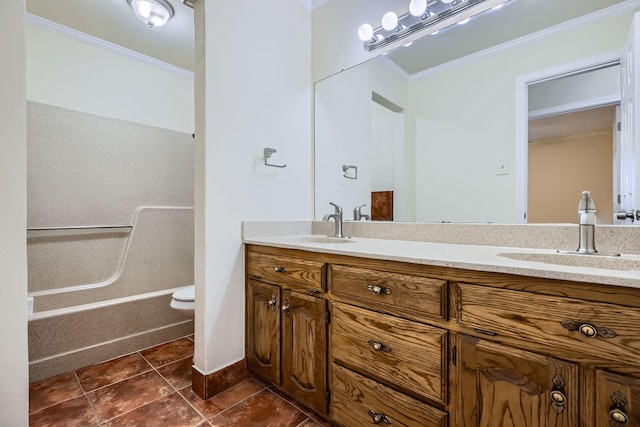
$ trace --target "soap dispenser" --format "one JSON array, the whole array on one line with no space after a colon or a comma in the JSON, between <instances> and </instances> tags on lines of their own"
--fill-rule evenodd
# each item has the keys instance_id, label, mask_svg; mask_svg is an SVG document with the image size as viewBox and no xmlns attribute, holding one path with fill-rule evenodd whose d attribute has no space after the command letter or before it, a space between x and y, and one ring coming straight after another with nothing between
<instances>
[{"instance_id":1,"label":"soap dispenser","mask_svg":"<svg viewBox=\"0 0 640 427\"><path fill-rule=\"evenodd\" d=\"M597 252L595 248L594 238L596 221L596 206L590 195L590 191L583 191L581 199L578 206L579 240L579 246L577 250L578 253L589 254L593 254Z\"/></svg>"}]
</instances>

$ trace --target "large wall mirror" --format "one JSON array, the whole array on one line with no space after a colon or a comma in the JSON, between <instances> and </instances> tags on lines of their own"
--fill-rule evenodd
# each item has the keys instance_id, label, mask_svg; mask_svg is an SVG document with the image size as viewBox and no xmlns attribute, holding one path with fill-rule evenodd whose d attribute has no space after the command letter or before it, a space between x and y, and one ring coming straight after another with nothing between
<instances>
[{"instance_id":1,"label":"large wall mirror","mask_svg":"<svg viewBox=\"0 0 640 427\"><path fill-rule=\"evenodd\" d=\"M354 207L364 205L360 211L375 220L432 222L551 223L576 222L580 190L590 190L598 208L598 221L611 224L616 205L616 146L620 98L620 59L635 9L632 1L608 0L511 0L500 9L483 13L464 25L456 25L437 34L425 37L315 83L315 219L320 219L333 209L329 202L341 205L348 220ZM520 77L558 68L564 72L527 82ZM516 102L527 102L525 118L519 116ZM586 157L592 162L579 173L572 173ZM517 84L525 85L527 96L519 100ZM519 143L518 130L523 126L527 129ZM567 69L567 64L581 64L574 70Z\"/></svg>"}]
</instances>

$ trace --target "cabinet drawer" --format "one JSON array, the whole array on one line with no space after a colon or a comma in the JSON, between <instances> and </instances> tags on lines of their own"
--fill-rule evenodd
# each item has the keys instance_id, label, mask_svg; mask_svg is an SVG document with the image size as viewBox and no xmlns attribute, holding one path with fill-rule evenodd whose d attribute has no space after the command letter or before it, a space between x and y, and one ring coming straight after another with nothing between
<instances>
[{"instance_id":1,"label":"cabinet drawer","mask_svg":"<svg viewBox=\"0 0 640 427\"><path fill-rule=\"evenodd\" d=\"M289 256L284 256L262 253L249 250L247 254L247 262L246 271L251 278L288 287L295 286L305 290L313 289L321 291L325 290L325 262L308 260Z\"/></svg>"},{"instance_id":2,"label":"cabinet drawer","mask_svg":"<svg viewBox=\"0 0 640 427\"><path fill-rule=\"evenodd\" d=\"M330 411L331 419L341 426L346 427L352 427L377 424L384 425L416 427L443 427L447 425L448 418L446 413L400 393L374 381L364 377L338 365L332 364L331 375L331 387L332 393ZM388 418L374 422L375 415Z\"/></svg>"},{"instance_id":3,"label":"cabinet drawer","mask_svg":"<svg viewBox=\"0 0 640 427\"><path fill-rule=\"evenodd\" d=\"M445 330L335 302L332 307L331 340L330 353L333 360L374 378L386 384L390 384L418 397L430 399L446 403L446 347L447 331Z\"/></svg>"},{"instance_id":4,"label":"cabinet drawer","mask_svg":"<svg viewBox=\"0 0 640 427\"><path fill-rule=\"evenodd\" d=\"M395 313L407 313L413 315L412 317L432 319L446 319L446 281L415 276L339 265L331 265L330 280L332 293L345 297L357 304L367 307L371 306Z\"/></svg>"},{"instance_id":5,"label":"cabinet drawer","mask_svg":"<svg viewBox=\"0 0 640 427\"><path fill-rule=\"evenodd\" d=\"M640 336L637 331L640 320L640 309L615 305L554 296L539 295L531 293L459 283L458 288L457 304L459 312L458 319L460 324L487 332L516 338L544 345L571 356L576 354L586 360L595 360L602 359L637 364L640 357Z\"/></svg>"}]
</instances>

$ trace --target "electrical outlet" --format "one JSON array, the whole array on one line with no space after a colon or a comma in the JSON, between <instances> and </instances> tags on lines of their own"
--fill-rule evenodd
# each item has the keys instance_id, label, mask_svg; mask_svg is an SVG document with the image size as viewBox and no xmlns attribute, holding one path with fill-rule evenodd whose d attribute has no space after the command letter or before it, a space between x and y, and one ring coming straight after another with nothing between
<instances>
[{"instance_id":1,"label":"electrical outlet","mask_svg":"<svg viewBox=\"0 0 640 427\"><path fill-rule=\"evenodd\" d=\"M27 301L28 315L33 315L34 309L34 297L27 297Z\"/></svg>"}]
</instances>

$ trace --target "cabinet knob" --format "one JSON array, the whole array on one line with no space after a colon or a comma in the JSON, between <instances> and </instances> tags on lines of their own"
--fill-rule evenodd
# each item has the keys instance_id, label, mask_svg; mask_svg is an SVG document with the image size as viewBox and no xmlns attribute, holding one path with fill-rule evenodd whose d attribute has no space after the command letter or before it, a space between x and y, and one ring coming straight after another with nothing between
<instances>
[{"instance_id":1,"label":"cabinet knob","mask_svg":"<svg viewBox=\"0 0 640 427\"><path fill-rule=\"evenodd\" d=\"M564 389L566 384L563 378L559 375L555 375L553 379L553 387L550 393L550 397L552 406L554 410L558 414L564 412L567 400L566 393Z\"/></svg>"},{"instance_id":2,"label":"cabinet knob","mask_svg":"<svg viewBox=\"0 0 640 427\"><path fill-rule=\"evenodd\" d=\"M282 311L286 314L284 315L289 316L290 312L290 304L288 298L285 298L285 302L283 306L282 307Z\"/></svg>"},{"instance_id":3,"label":"cabinet knob","mask_svg":"<svg viewBox=\"0 0 640 427\"><path fill-rule=\"evenodd\" d=\"M369 340L368 343L373 349L373 350L377 352L379 351L388 352L392 352L391 347L383 343L372 340Z\"/></svg>"},{"instance_id":4,"label":"cabinet knob","mask_svg":"<svg viewBox=\"0 0 640 427\"><path fill-rule=\"evenodd\" d=\"M617 336L617 334L614 330L604 327L598 327L590 323L586 322L580 322L572 320L566 320L561 323L562 327L570 331L577 331L585 337L590 338L600 337L603 338L613 338Z\"/></svg>"},{"instance_id":5,"label":"cabinet knob","mask_svg":"<svg viewBox=\"0 0 640 427\"><path fill-rule=\"evenodd\" d=\"M377 412L373 410L368 410L368 415L372 417L372 420L374 424L380 424L381 422L387 424L392 424L392 422L391 418L381 413L377 413Z\"/></svg>"},{"instance_id":6,"label":"cabinet knob","mask_svg":"<svg viewBox=\"0 0 640 427\"><path fill-rule=\"evenodd\" d=\"M625 412L620 409L616 408L617 409L612 409L610 412L610 416L611 420L619 425L625 425L628 423L629 419Z\"/></svg>"},{"instance_id":7,"label":"cabinet knob","mask_svg":"<svg viewBox=\"0 0 640 427\"><path fill-rule=\"evenodd\" d=\"M277 303L277 296L273 292L271 300L268 301L268 304L270 308L274 311L276 311Z\"/></svg>"},{"instance_id":8,"label":"cabinet knob","mask_svg":"<svg viewBox=\"0 0 640 427\"><path fill-rule=\"evenodd\" d=\"M286 268L282 266L275 266L274 269L275 272L278 273L286 273Z\"/></svg>"},{"instance_id":9,"label":"cabinet knob","mask_svg":"<svg viewBox=\"0 0 640 427\"><path fill-rule=\"evenodd\" d=\"M368 285L368 290L372 292L373 294L378 295L390 295L391 293L391 289L377 285Z\"/></svg>"},{"instance_id":10,"label":"cabinet knob","mask_svg":"<svg viewBox=\"0 0 640 427\"><path fill-rule=\"evenodd\" d=\"M627 403L627 400L623 393L619 391L617 391L612 394L611 399L613 403L609 413L610 417L610 427L619 427L627 425L629 421L629 418L625 411L625 407Z\"/></svg>"}]
</instances>

